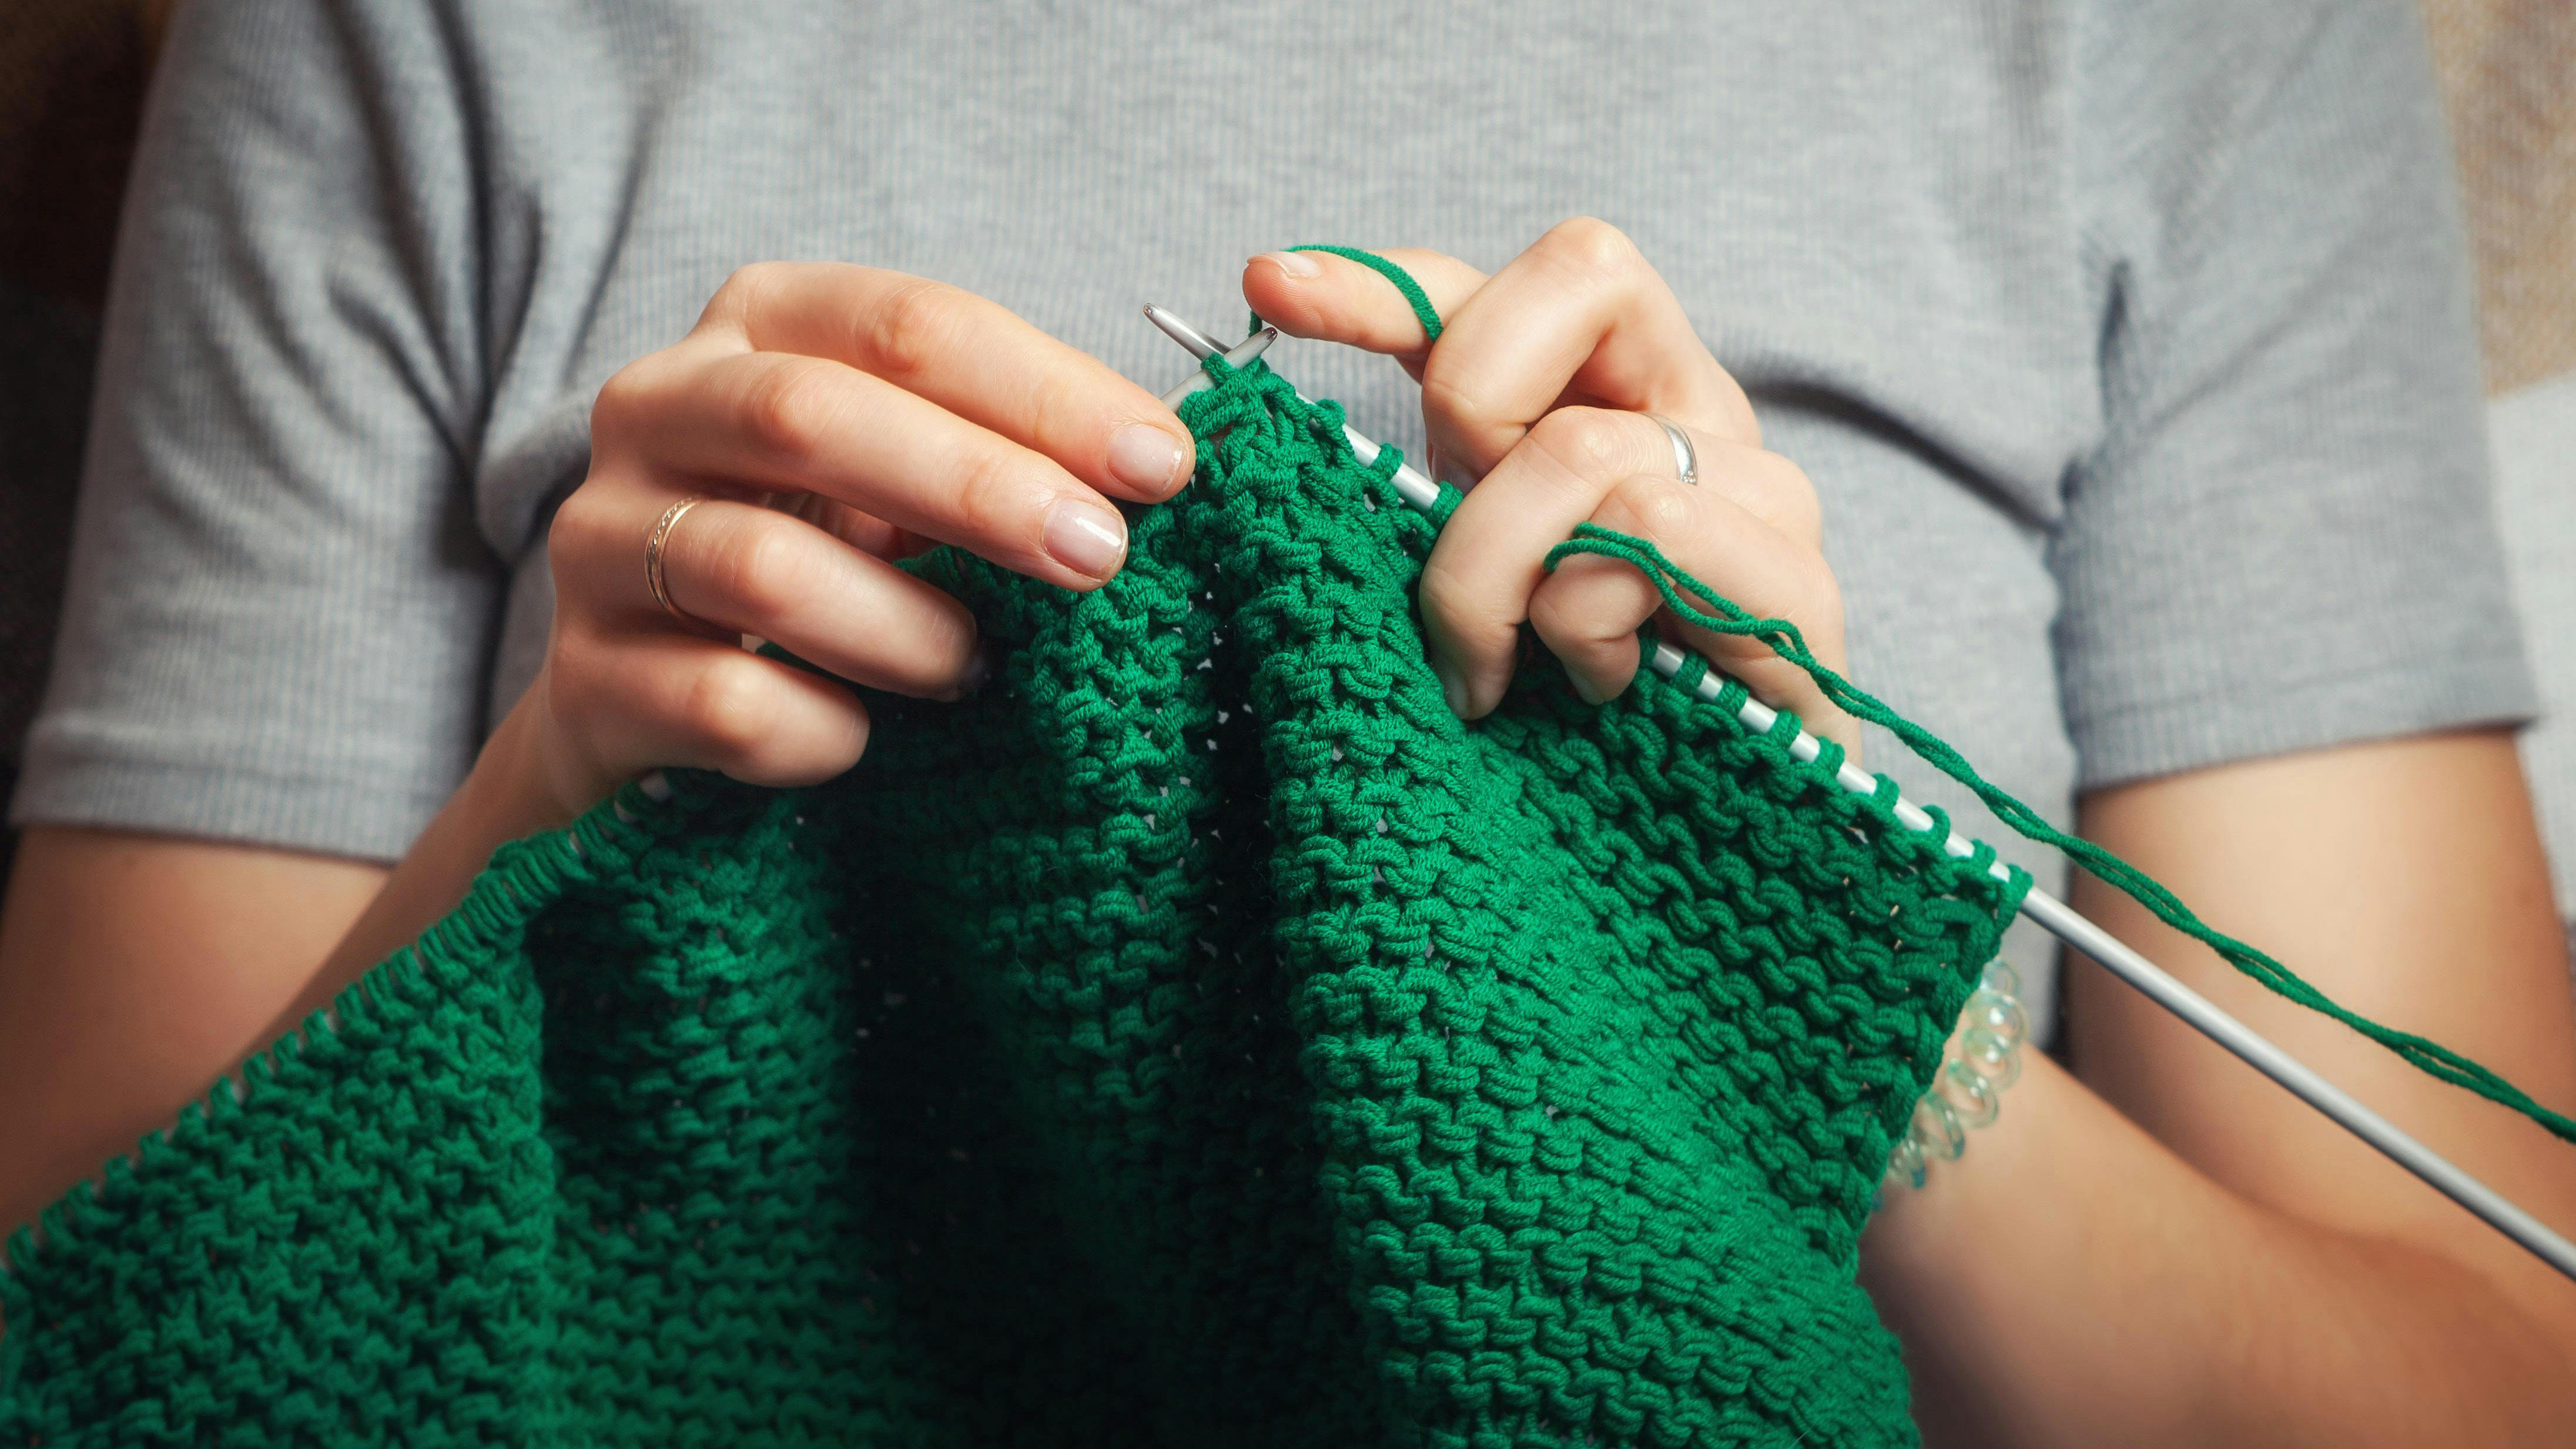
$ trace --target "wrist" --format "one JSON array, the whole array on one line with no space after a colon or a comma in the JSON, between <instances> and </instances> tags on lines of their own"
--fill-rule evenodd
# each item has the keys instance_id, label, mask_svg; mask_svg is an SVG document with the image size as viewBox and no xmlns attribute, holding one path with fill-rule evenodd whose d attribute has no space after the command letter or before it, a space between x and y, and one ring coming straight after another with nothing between
<instances>
[{"instance_id":1,"label":"wrist","mask_svg":"<svg viewBox=\"0 0 2576 1449\"><path fill-rule=\"evenodd\" d=\"M565 730L550 708L547 678L543 670L488 737L458 795L474 817L487 822L495 844L540 830L562 828L608 795L618 782Z\"/></svg>"},{"instance_id":2,"label":"wrist","mask_svg":"<svg viewBox=\"0 0 2576 1449\"><path fill-rule=\"evenodd\" d=\"M282 1032L327 1003L342 988L456 906L496 849L509 841L570 823L590 802L579 779L547 764L559 735L544 710L542 677L502 720L480 750L471 771L418 838L276 1026Z\"/></svg>"},{"instance_id":3,"label":"wrist","mask_svg":"<svg viewBox=\"0 0 2576 1449\"><path fill-rule=\"evenodd\" d=\"M1942 1061L1892 1151L1881 1189L1924 1188L1935 1166L1961 1159L1969 1144L1971 1133L1996 1123L2003 1107L2002 1094L2021 1077L2029 1020L2019 998L2019 973L2004 959L1990 961L1943 1050Z\"/></svg>"}]
</instances>

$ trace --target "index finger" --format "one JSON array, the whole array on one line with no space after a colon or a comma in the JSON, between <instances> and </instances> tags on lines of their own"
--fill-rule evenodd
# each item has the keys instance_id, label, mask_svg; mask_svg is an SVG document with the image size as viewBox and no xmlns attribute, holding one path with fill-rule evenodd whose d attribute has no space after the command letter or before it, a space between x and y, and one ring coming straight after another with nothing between
<instances>
[{"instance_id":1,"label":"index finger","mask_svg":"<svg viewBox=\"0 0 2576 1449\"><path fill-rule=\"evenodd\" d=\"M785 352L830 359L871 374L1052 459L1078 479L1105 493L1145 503L1167 498L1189 478L1196 444L1169 407L1103 362L1033 326L999 304L955 286L899 272L844 263L761 263L738 270L709 304L698 331L730 335L748 350Z\"/></svg>"},{"instance_id":2,"label":"index finger","mask_svg":"<svg viewBox=\"0 0 2576 1449\"><path fill-rule=\"evenodd\" d=\"M1331 253L1307 250L1287 250L1262 253L1246 261L1242 285L1244 296L1255 312L1290 336L1330 341L1397 358L1418 379L1432 342L1408 301L1390 285L1390 280L1363 264ZM1375 253L1411 274L1440 318L1451 318L1487 279L1484 273L1455 257L1423 249L1389 249Z\"/></svg>"}]
</instances>

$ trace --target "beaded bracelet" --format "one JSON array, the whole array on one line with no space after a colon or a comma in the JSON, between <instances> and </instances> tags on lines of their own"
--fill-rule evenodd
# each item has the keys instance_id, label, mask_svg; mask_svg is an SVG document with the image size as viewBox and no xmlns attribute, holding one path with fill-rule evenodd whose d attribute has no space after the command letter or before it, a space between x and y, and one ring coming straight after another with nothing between
<instances>
[{"instance_id":1,"label":"beaded bracelet","mask_svg":"<svg viewBox=\"0 0 2576 1449\"><path fill-rule=\"evenodd\" d=\"M2020 1049L2028 1030L2027 1014L2017 997L2021 981L2012 965L1999 959L1986 966L1979 987L1964 1006L1962 1020L1932 1086L1918 1102L1908 1130L1891 1151L1885 1181L1923 1187L1931 1160L1955 1160L1963 1154L1968 1131L1989 1125L1999 1116L2001 1092L2016 1082L2021 1070Z\"/></svg>"}]
</instances>

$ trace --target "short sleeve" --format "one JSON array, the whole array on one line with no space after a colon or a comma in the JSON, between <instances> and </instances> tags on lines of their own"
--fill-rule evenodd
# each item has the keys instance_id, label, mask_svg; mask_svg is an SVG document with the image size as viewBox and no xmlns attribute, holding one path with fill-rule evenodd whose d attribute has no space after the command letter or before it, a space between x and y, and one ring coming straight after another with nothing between
<instances>
[{"instance_id":1,"label":"short sleeve","mask_svg":"<svg viewBox=\"0 0 2576 1449\"><path fill-rule=\"evenodd\" d=\"M118 246L59 649L11 812L16 820L150 829L376 858L398 857L462 777L475 751L503 567L474 531L469 481L480 381L470 128L431 6L345 6L321 0L203 0L180 8L148 107Z\"/></svg>"},{"instance_id":2,"label":"short sleeve","mask_svg":"<svg viewBox=\"0 0 2576 1449\"><path fill-rule=\"evenodd\" d=\"M2350 741L2525 718L2536 709L2491 513L2470 282L2448 148L2417 20L2405 0L2332 0L2254 5L2214 0L2195 18L2173 8L2101 4L2078 26L2075 149L2086 248L2106 303L2101 362L2105 426L2098 446L2071 470L2050 556L2063 601L2056 631L2065 712L2085 787Z\"/></svg>"}]
</instances>

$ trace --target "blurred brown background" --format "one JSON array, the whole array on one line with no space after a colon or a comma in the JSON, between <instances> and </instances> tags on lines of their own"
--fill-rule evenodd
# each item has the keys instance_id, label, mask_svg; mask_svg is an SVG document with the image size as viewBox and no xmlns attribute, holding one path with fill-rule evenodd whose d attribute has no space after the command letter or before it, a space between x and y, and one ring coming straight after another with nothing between
<instances>
[{"instance_id":1,"label":"blurred brown background","mask_svg":"<svg viewBox=\"0 0 2576 1449\"><path fill-rule=\"evenodd\" d=\"M143 88L172 0L0 0L0 799L14 787L20 742L40 692L50 651L86 418L99 309ZM6 870L15 834L0 828L0 874Z\"/></svg>"},{"instance_id":2,"label":"blurred brown background","mask_svg":"<svg viewBox=\"0 0 2576 1449\"><path fill-rule=\"evenodd\" d=\"M2435 66L2450 112L2477 267L2489 392L2498 395L2576 368L2576 5L2567 0L2428 0L2424 7Z\"/></svg>"}]
</instances>

